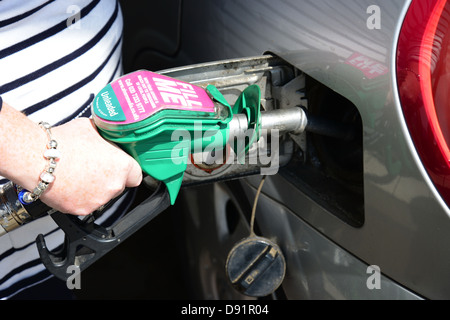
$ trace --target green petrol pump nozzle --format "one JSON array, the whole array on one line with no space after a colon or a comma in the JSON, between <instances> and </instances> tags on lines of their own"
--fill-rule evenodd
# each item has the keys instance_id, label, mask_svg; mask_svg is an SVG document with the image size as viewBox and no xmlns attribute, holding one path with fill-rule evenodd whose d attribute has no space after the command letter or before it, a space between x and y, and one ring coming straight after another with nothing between
<instances>
[{"instance_id":1,"label":"green petrol pump nozzle","mask_svg":"<svg viewBox=\"0 0 450 320\"><path fill-rule=\"evenodd\" d=\"M114 81L98 93L93 102L92 111L94 121L103 137L117 144L136 159L144 172L155 179L164 183L168 190L173 205L179 192L190 155L202 152L206 150L213 151L222 150L229 144L234 152L238 161L242 163L251 146L259 139L260 129L288 131L304 131L306 124L306 117L304 111L298 107L282 110L274 110L262 116L260 110L261 91L258 85L251 85L244 90L232 107L217 88L210 84L204 88L148 71L137 71L124 76Z\"/></svg>"},{"instance_id":2,"label":"green petrol pump nozzle","mask_svg":"<svg viewBox=\"0 0 450 320\"><path fill-rule=\"evenodd\" d=\"M47 206L45 213L49 213L65 234L65 241L62 249L55 253L48 249L43 234L37 237L36 242L40 257L47 269L59 279L67 280L70 275L67 271L69 266L76 266L82 271L110 251L175 202L183 181L183 177L192 154L229 149L236 155L237 165L244 162L246 156L254 143L258 141L263 130L299 133L305 130L307 123L305 112L299 107L260 112L261 91L258 85L249 85L231 105L216 87L209 85L204 88L149 71L141 70L122 76L106 86L96 95L92 104L92 116L100 134L107 140L113 142L137 160L145 174L160 182L153 194L125 215L111 227L105 228L95 223L96 218L101 212L93 213L83 219L74 216L52 211ZM10 217L7 228L1 224L0 235L27 222L34 217L38 217L41 213L26 214L27 208L10 209L9 200L17 194L13 185L5 193L0 192L0 215ZM204 180L212 179L206 175Z\"/></svg>"},{"instance_id":3,"label":"green petrol pump nozzle","mask_svg":"<svg viewBox=\"0 0 450 320\"><path fill-rule=\"evenodd\" d=\"M207 143L219 148L226 144L228 137L228 124L232 118L232 110L217 90L211 90L211 86L205 90L196 86L147 71L138 71L119 78L107 86L95 97L92 108L93 119L98 128L100 133L105 139L115 143L136 159L144 172L155 179L164 183L168 190L172 204L175 202L186 168L190 151L196 149L201 151L205 148ZM208 142L204 138L208 134Z\"/></svg>"}]
</instances>

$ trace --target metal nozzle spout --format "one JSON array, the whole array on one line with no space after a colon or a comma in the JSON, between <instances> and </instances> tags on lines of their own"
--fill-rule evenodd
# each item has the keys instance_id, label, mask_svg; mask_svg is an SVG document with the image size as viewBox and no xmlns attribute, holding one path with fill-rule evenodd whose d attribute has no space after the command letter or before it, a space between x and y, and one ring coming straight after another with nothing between
<instances>
[{"instance_id":1,"label":"metal nozzle spout","mask_svg":"<svg viewBox=\"0 0 450 320\"><path fill-rule=\"evenodd\" d=\"M271 130L279 130L279 132L290 132L295 134L303 132L307 125L307 120L305 112L299 106L287 109L278 109L269 111L261 112L260 129ZM248 129L248 120L246 114L235 114L229 124L230 132L230 137L238 136Z\"/></svg>"},{"instance_id":2,"label":"metal nozzle spout","mask_svg":"<svg viewBox=\"0 0 450 320\"><path fill-rule=\"evenodd\" d=\"M261 116L261 124L259 128L269 130L278 130L281 132L288 132L296 134L304 131L307 124L307 120L305 112L299 107L292 107L294 108L282 109L278 109L264 112Z\"/></svg>"}]
</instances>

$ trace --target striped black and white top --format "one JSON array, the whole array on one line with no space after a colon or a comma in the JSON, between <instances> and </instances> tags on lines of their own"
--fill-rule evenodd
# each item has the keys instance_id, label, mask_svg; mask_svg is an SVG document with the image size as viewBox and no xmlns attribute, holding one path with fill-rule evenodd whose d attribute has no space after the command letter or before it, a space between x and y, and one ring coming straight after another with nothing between
<instances>
[{"instance_id":1,"label":"striped black and white top","mask_svg":"<svg viewBox=\"0 0 450 320\"><path fill-rule=\"evenodd\" d=\"M81 116L90 116L90 104L95 94L122 72L121 59L122 30L123 24L120 7L117 0L0 0L0 95L6 103L22 111L35 121L46 121L55 126ZM44 217L15 230L0 238L0 298L7 299L22 291L46 280L51 276L40 262L35 243L36 236L40 233L46 235L46 242L51 250L62 243L63 235L50 217ZM116 204L116 207L126 205L128 201ZM0 184L6 183L6 179L1 179Z\"/></svg>"}]
</instances>

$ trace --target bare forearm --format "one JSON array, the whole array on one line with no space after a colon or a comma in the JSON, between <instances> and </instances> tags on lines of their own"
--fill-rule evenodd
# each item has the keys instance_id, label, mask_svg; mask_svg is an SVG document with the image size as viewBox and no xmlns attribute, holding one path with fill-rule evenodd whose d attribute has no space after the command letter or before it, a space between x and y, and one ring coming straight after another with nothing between
<instances>
[{"instance_id":1,"label":"bare forearm","mask_svg":"<svg viewBox=\"0 0 450 320\"><path fill-rule=\"evenodd\" d=\"M5 177L26 188L32 188L38 183L40 172L45 168L46 162L43 156L46 147L47 139L46 134L39 126L24 115L4 102L0 114L0 175Z\"/></svg>"}]
</instances>

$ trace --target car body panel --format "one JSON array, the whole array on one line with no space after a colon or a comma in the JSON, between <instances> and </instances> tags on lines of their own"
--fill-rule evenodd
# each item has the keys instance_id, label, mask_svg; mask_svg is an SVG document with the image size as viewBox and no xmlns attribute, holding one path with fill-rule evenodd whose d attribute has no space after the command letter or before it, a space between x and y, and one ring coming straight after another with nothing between
<instances>
[{"instance_id":1,"label":"car body panel","mask_svg":"<svg viewBox=\"0 0 450 320\"><path fill-rule=\"evenodd\" d=\"M416 153L404 121L397 91L396 77L396 45L401 26L411 0L372 0L350 1L322 0L285 0L281 1L231 0L224 1L184 0L182 4L181 47L175 60L182 65L202 62L259 55L268 52L273 53L352 102L360 112L363 124L364 176L364 224L360 227L352 227L304 193L299 186L301 177L285 168L280 173L267 179L257 214L257 221L264 235L280 240L282 248L288 254L288 273L283 285L288 298L426 298L443 299L450 298L450 245L450 227L449 210L430 181ZM366 283L368 276L366 270L369 265L377 265L383 275L381 290L368 290ZM258 176L241 182L249 199L253 197L259 181ZM378 16L379 27L372 24Z\"/></svg>"},{"instance_id":2,"label":"car body panel","mask_svg":"<svg viewBox=\"0 0 450 320\"><path fill-rule=\"evenodd\" d=\"M450 225L448 212L424 171L411 142L404 122L398 97L395 76L396 40L410 1L371 1L232 1L208 3L191 19L201 19L201 14L210 17L204 25L192 24L192 28L203 28L185 32L197 36L195 48L200 59L211 60L250 55L270 51L287 60L301 70L352 101L360 111L364 127L364 180L365 222L361 228L352 228L334 216L313 205L303 206L302 195L294 185L281 177L273 177L270 192L266 188L264 193L284 205L327 237L366 263L379 266L383 274L425 297L434 298L449 298L450 288L443 279L450 279L450 246L448 246ZM370 29L367 24L371 14L367 9L376 4L380 9L380 29ZM185 2L185 8L189 11L189 2ZM205 47L205 42L215 45Z\"/></svg>"},{"instance_id":3,"label":"car body panel","mask_svg":"<svg viewBox=\"0 0 450 320\"><path fill-rule=\"evenodd\" d=\"M369 266L365 263L331 240L288 208L294 208L298 213L300 208L318 215L329 215L327 211L318 207L315 202L299 193L294 193L282 179L271 179L265 187L267 191L259 198L258 207L263 209L257 210L258 224L262 234L277 243L283 250L287 263L286 276L282 288L289 299L350 299L354 300L383 299L399 299L404 300L421 299L421 297L406 289L394 281L379 273L377 266ZM281 193L285 191L292 197L296 199L295 207L291 207L291 203L280 202L267 195L274 189ZM249 185L245 189L250 198L254 197L255 189ZM283 187L279 187L280 182ZM286 200L281 197L281 201Z\"/></svg>"}]
</instances>

